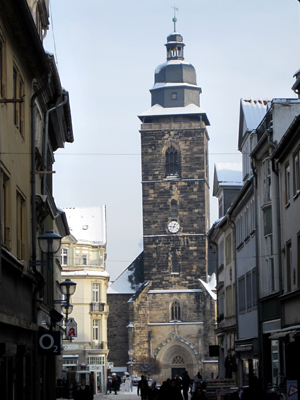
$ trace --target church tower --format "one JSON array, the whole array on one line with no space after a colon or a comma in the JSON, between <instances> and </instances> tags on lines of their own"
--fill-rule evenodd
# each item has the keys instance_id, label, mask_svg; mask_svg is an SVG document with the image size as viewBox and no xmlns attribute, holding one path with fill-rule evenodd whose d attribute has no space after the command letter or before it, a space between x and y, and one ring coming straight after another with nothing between
<instances>
[{"instance_id":1,"label":"church tower","mask_svg":"<svg viewBox=\"0 0 300 400\"><path fill-rule=\"evenodd\" d=\"M144 281L130 301L129 348L134 349L134 359L144 356L153 356L161 362L162 371L158 379L166 379L182 373L187 370L192 377L200 370L203 376L210 379L217 366L213 359L209 359L209 345L214 344L215 296L207 279L207 232L209 228L208 138L207 128L209 121L205 112L200 107L201 88L197 85L195 68L184 60L184 48L183 37L176 31L168 36L166 46L167 57L166 62L158 66L155 71L154 85L151 91L151 108L139 115L141 123L142 185L143 207L143 241L144 245L143 260Z\"/></svg>"},{"instance_id":2,"label":"church tower","mask_svg":"<svg viewBox=\"0 0 300 400\"><path fill-rule=\"evenodd\" d=\"M206 282L207 270L207 242L206 233L209 228L209 193L208 170L208 136L206 128L209 123L206 113L200 108L199 96L202 89L197 85L195 68L183 59L184 45L182 36L175 32L167 37L167 61L156 68L154 85L151 91L152 107L139 116L142 122L141 127L143 210L144 260L144 279L151 281L154 289L178 288L192 289L199 286L199 277Z\"/></svg>"}]
</instances>

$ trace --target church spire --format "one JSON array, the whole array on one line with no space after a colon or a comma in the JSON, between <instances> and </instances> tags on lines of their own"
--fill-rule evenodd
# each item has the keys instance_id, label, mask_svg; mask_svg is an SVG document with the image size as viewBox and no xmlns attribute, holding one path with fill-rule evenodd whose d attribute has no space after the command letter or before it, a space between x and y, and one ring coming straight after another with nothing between
<instances>
[{"instance_id":1,"label":"church spire","mask_svg":"<svg viewBox=\"0 0 300 400\"><path fill-rule=\"evenodd\" d=\"M179 11L179 9L175 7L175 4L174 7L172 7L174 10L174 16L172 20L174 24L174 32L176 32L176 24L177 20L176 15L176 11Z\"/></svg>"}]
</instances>

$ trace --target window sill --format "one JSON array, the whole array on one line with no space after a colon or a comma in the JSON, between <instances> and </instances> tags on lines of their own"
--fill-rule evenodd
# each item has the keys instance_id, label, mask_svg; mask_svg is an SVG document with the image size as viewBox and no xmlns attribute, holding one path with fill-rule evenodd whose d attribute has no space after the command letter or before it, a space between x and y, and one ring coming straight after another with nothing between
<instances>
[{"instance_id":1,"label":"window sill","mask_svg":"<svg viewBox=\"0 0 300 400\"><path fill-rule=\"evenodd\" d=\"M181 274L178 272L171 272L171 275L179 276Z\"/></svg>"},{"instance_id":2,"label":"window sill","mask_svg":"<svg viewBox=\"0 0 300 400\"><path fill-rule=\"evenodd\" d=\"M177 175L169 175L165 177L165 180L178 180L179 178L179 176Z\"/></svg>"}]
</instances>

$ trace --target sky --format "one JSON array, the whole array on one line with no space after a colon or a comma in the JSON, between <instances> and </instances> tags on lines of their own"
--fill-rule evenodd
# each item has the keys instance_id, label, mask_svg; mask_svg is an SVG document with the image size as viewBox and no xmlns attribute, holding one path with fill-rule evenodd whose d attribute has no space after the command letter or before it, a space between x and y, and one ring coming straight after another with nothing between
<instances>
[{"instance_id":1,"label":"sky","mask_svg":"<svg viewBox=\"0 0 300 400\"><path fill-rule=\"evenodd\" d=\"M54 197L58 207L92 207L105 204L107 209L107 256L106 267L113 281L142 251L142 198L139 120L137 116L152 106L149 89L153 86L155 68L166 61L165 45L167 38L173 31L174 2L167 0L50 0L50 28L44 41L45 50L55 55L62 86L69 91L75 143L66 145L55 153ZM200 106L205 110L211 124L208 128L209 140L210 187L212 190L214 164L218 162L241 162L241 154L237 151L240 98L267 99L284 97L297 98L291 88L295 80L292 75L300 68L300 4L298 0L177 0L174 6L178 7L176 30L182 35L185 46L185 60L195 67L197 74L197 83L201 87ZM217 200L211 196L210 224L217 219Z\"/></svg>"}]
</instances>

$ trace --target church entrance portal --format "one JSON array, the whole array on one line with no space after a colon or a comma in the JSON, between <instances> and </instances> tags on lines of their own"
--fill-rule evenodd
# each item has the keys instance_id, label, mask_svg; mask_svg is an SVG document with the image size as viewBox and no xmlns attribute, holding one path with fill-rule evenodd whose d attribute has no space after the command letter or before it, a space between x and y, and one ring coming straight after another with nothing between
<instances>
[{"instance_id":1,"label":"church entrance portal","mask_svg":"<svg viewBox=\"0 0 300 400\"><path fill-rule=\"evenodd\" d=\"M179 368L172 368L172 379L173 379L177 376L175 375L179 375L179 377L181 377L183 373L184 371L185 373L185 368L181 368L183 367Z\"/></svg>"}]
</instances>

